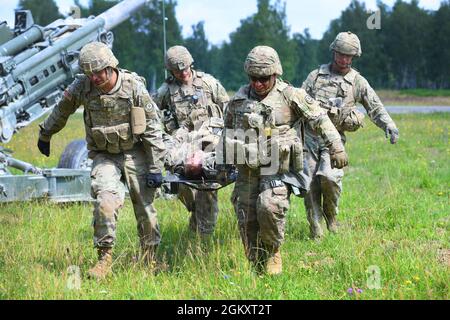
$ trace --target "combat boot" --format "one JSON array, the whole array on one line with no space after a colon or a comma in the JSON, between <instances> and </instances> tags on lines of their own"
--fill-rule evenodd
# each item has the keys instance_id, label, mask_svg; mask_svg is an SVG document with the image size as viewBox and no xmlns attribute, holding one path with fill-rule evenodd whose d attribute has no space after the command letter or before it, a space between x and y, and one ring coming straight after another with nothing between
<instances>
[{"instance_id":1,"label":"combat boot","mask_svg":"<svg viewBox=\"0 0 450 320\"><path fill-rule=\"evenodd\" d=\"M323 230L319 223L312 223L314 224L310 224L310 238L314 240L320 240L323 236Z\"/></svg>"},{"instance_id":2,"label":"combat boot","mask_svg":"<svg viewBox=\"0 0 450 320\"><path fill-rule=\"evenodd\" d=\"M266 262L266 273L269 275L278 275L282 273L282 259L281 254L279 249L278 249L273 253L269 253L269 256Z\"/></svg>"},{"instance_id":3,"label":"combat boot","mask_svg":"<svg viewBox=\"0 0 450 320\"><path fill-rule=\"evenodd\" d=\"M338 233L339 228L339 224L336 218L336 215L328 215L326 221L328 230L332 233Z\"/></svg>"},{"instance_id":4,"label":"combat boot","mask_svg":"<svg viewBox=\"0 0 450 320\"><path fill-rule=\"evenodd\" d=\"M96 265L88 271L88 274L89 278L97 279L100 280L105 279L107 275L111 273L112 261L112 248L102 247L100 247L96 250L98 250L98 261Z\"/></svg>"}]
</instances>

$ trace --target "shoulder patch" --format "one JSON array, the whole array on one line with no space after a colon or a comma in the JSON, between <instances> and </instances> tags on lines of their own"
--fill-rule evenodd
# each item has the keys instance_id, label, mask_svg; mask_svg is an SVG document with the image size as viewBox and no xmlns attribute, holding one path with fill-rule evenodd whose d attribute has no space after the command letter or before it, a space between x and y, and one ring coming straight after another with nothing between
<instances>
[{"instance_id":1,"label":"shoulder patch","mask_svg":"<svg viewBox=\"0 0 450 320\"><path fill-rule=\"evenodd\" d=\"M306 97L304 98L306 103L310 104L310 105L314 103L314 102L313 98L309 95L308 94L304 96Z\"/></svg>"}]
</instances>

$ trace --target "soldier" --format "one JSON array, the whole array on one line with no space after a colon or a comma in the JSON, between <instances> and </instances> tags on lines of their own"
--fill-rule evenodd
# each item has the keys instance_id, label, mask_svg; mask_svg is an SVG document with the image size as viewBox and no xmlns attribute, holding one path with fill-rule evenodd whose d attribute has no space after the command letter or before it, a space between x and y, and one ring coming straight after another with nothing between
<instances>
[{"instance_id":1,"label":"soldier","mask_svg":"<svg viewBox=\"0 0 450 320\"><path fill-rule=\"evenodd\" d=\"M229 101L229 97L220 82L210 75L193 69L194 60L188 50L182 46L175 46L168 49L165 56L165 67L172 74L158 90L155 99L159 108L164 112L163 121L166 132L178 141L184 141L189 133L198 132L202 128L208 127L213 135L218 133L223 127L223 111ZM191 214L189 227L192 231L206 237L213 233L217 220L218 209L217 200L217 191L199 191L184 185L180 185L178 194L179 198Z\"/></svg>"},{"instance_id":2,"label":"soldier","mask_svg":"<svg viewBox=\"0 0 450 320\"><path fill-rule=\"evenodd\" d=\"M91 175L91 193L95 200L93 216L94 244L98 251L98 263L88 272L90 277L101 279L111 272L112 251L116 238L116 224L118 217L118 210L124 205L125 189L124 180L128 187L137 222L137 227L144 261L151 265L155 263L155 251L161 240L156 211L152 204L156 187L160 186L162 179L162 171L165 148L162 138L162 129L157 107L147 92L144 79L136 74L126 70L117 68L119 62L106 44L94 42L84 46L80 52L79 65L84 74L78 76L66 90L62 99L50 115L40 126L38 148L44 155L50 156L50 138L64 127L68 118L80 105L84 105L84 121L89 159L93 160Z\"/></svg>"},{"instance_id":3,"label":"soldier","mask_svg":"<svg viewBox=\"0 0 450 320\"><path fill-rule=\"evenodd\" d=\"M399 132L394 122L389 115L375 92L364 77L351 67L353 58L360 57L362 52L360 42L357 36L350 32L343 32L338 34L330 46L334 58L330 64L322 65L319 69L312 71L304 82L302 88L315 99L320 102L322 107L326 109L330 118L340 133L344 145L346 141L345 131L357 131L363 124L364 115L356 109L356 103L362 103L372 121L385 132L386 137L390 136L390 142L395 145L399 136ZM312 133L311 128L307 125L306 134L306 143L309 152L307 159L312 180L310 191L304 200L312 238L319 238L324 235L319 221L324 217L329 231L336 232L338 226L336 218L338 211L338 204L342 189L343 170L336 168L331 168L329 150L320 138Z\"/></svg>"},{"instance_id":4,"label":"soldier","mask_svg":"<svg viewBox=\"0 0 450 320\"><path fill-rule=\"evenodd\" d=\"M285 220L289 205L289 198L291 191L298 196L300 184L298 174L303 168L302 141L298 136L304 120L321 135L331 151L332 163L340 169L347 164L347 156L338 133L325 112L304 90L295 88L279 78L282 74L282 67L277 53L272 47L258 46L251 50L246 59L244 68L249 77L249 84L242 87L231 100L226 111L224 137L226 164L221 167L226 168L231 154L232 161L236 164L239 172L233 195L236 201L235 206L240 232L246 255L258 272L266 272L270 274L278 274L282 272L282 263L280 247L284 239ZM263 160L262 154L269 154L263 145L270 145L270 162ZM239 153L244 153L244 161L239 161ZM221 174L223 181L225 177Z\"/></svg>"}]
</instances>

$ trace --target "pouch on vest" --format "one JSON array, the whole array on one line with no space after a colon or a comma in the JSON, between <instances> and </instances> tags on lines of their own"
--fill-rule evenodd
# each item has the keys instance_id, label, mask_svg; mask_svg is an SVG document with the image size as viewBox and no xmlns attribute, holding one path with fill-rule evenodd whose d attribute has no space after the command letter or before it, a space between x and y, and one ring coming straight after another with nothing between
<instances>
[{"instance_id":1,"label":"pouch on vest","mask_svg":"<svg viewBox=\"0 0 450 320\"><path fill-rule=\"evenodd\" d=\"M299 141L295 141L292 145L291 152L292 161L292 165L294 172L301 172L303 169L303 160L304 162L303 155L303 147L300 139L295 139Z\"/></svg>"},{"instance_id":2,"label":"pouch on vest","mask_svg":"<svg viewBox=\"0 0 450 320\"><path fill-rule=\"evenodd\" d=\"M283 174L289 172L290 166L290 160L291 148L290 144L286 143L283 144L279 146L279 162L280 160L279 167L279 174Z\"/></svg>"},{"instance_id":3,"label":"pouch on vest","mask_svg":"<svg viewBox=\"0 0 450 320\"><path fill-rule=\"evenodd\" d=\"M104 128L102 127L93 127L91 131L92 131L92 136L97 148L100 150L106 150L106 147L107 143L105 135L103 131Z\"/></svg>"},{"instance_id":4,"label":"pouch on vest","mask_svg":"<svg viewBox=\"0 0 450 320\"><path fill-rule=\"evenodd\" d=\"M135 135L140 135L144 133L146 129L146 116L145 111L143 108L139 107L131 107L131 125L132 133Z\"/></svg>"},{"instance_id":5,"label":"pouch on vest","mask_svg":"<svg viewBox=\"0 0 450 320\"><path fill-rule=\"evenodd\" d=\"M189 118L193 126L193 129L196 130L205 122L208 120L208 114L207 109L201 106L200 107L194 106L196 107L193 107L189 116Z\"/></svg>"},{"instance_id":6,"label":"pouch on vest","mask_svg":"<svg viewBox=\"0 0 450 320\"><path fill-rule=\"evenodd\" d=\"M119 125L110 127L96 127L92 128L92 135L98 149L107 151L111 153L115 154L119 153L124 150L128 150L132 148L134 143L131 132L129 123L124 123Z\"/></svg>"},{"instance_id":7,"label":"pouch on vest","mask_svg":"<svg viewBox=\"0 0 450 320\"><path fill-rule=\"evenodd\" d=\"M355 108L344 108L340 110L339 118L338 116L339 121L337 127L338 131L346 131L353 132L364 126L364 114L359 111Z\"/></svg>"},{"instance_id":8,"label":"pouch on vest","mask_svg":"<svg viewBox=\"0 0 450 320\"><path fill-rule=\"evenodd\" d=\"M105 137L107 142L107 151L114 154L120 153L119 138L118 130L117 126L113 126L115 127L108 127L104 128Z\"/></svg>"},{"instance_id":9,"label":"pouch on vest","mask_svg":"<svg viewBox=\"0 0 450 320\"><path fill-rule=\"evenodd\" d=\"M208 113L210 118L215 117L219 118L223 118L223 113L219 106L217 104L207 105Z\"/></svg>"}]
</instances>

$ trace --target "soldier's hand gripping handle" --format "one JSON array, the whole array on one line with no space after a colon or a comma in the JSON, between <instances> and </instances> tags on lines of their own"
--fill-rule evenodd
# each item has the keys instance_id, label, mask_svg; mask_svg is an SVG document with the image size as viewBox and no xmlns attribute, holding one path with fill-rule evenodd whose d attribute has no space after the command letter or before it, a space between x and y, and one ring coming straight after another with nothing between
<instances>
[{"instance_id":1,"label":"soldier's hand gripping handle","mask_svg":"<svg viewBox=\"0 0 450 320\"><path fill-rule=\"evenodd\" d=\"M42 141L44 140L39 139L37 145L40 152L44 155L48 157L50 156L50 142Z\"/></svg>"},{"instance_id":2,"label":"soldier's hand gripping handle","mask_svg":"<svg viewBox=\"0 0 450 320\"><path fill-rule=\"evenodd\" d=\"M348 165L348 157L345 151L345 149L341 141L339 140L334 142L333 142L329 149L330 149L331 168L336 168L341 169L344 167Z\"/></svg>"},{"instance_id":3,"label":"soldier's hand gripping handle","mask_svg":"<svg viewBox=\"0 0 450 320\"><path fill-rule=\"evenodd\" d=\"M222 164L223 165L218 165L216 166L217 172L217 180L220 184L224 186L227 185L230 178L230 165Z\"/></svg>"},{"instance_id":4,"label":"soldier's hand gripping handle","mask_svg":"<svg viewBox=\"0 0 450 320\"><path fill-rule=\"evenodd\" d=\"M389 138L390 135L390 143L392 144L396 144L399 138L399 131L397 127L393 124L388 124L385 131L386 137L387 138Z\"/></svg>"},{"instance_id":5,"label":"soldier's hand gripping handle","mask_svg":"<svg viewBox=\"0 0 450 320\"><path fill-rule=\"evenodd\" d=\"M163 177L161 173L148 173L146 177L146 182L148 187L151 188L157 188L161 186L162 184Z\"/></svg>"}]
</instances>

